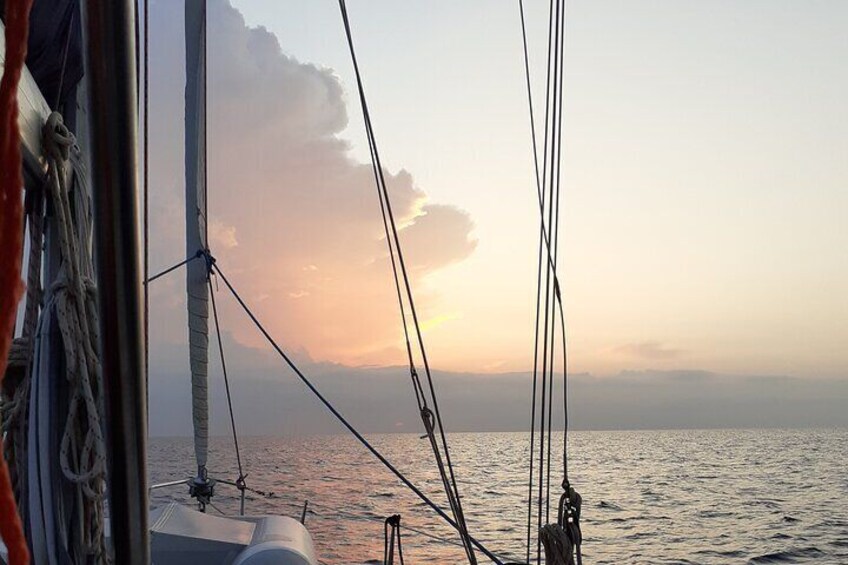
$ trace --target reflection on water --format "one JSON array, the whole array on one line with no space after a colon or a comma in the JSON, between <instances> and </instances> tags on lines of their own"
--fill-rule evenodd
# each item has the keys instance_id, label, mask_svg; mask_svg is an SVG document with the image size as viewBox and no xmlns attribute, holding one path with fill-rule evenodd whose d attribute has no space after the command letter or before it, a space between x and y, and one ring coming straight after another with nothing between
<instances>
[{"instance_id":1,"label":"reflection on water","mask_svg":"<svg viewBox=\"0 0 848 565\"><path fill-rule=\"evenodd\" d=\"M717 564L722 563L848 563L848 430L779 431L723 430L713 431L579 432L569 434L572 481L583 496L584 557L587 565L637 563ZM322 561L329 564L381 562L383 542L383 517L400 512L405 524L421 532L405 531L404 552L407 563L463 563L463 549L433 538L457 539L424 504L411 494L350 436L319 436L308 438L240 438L249 486L275 493L273 498L250 497L248 512L287 514L298 518L305 499L311 503L307 522ZM470 531L496 553L516 560L525 553L528 435L516 433L449 434L449 439ZM413 435L373 435L373 443L435 500L447 507L426 442ZM193 452L190 438L152 438L150 445L151 482L161 482L192 474ZM229 439L216 438L210 451L210 474L235 479L235 460ZM236 493L221 484L214 504L226 512L238 512ZM154 506L172 499L189 501L180 487L155 492Z\"/></svg>"}]
</instances>

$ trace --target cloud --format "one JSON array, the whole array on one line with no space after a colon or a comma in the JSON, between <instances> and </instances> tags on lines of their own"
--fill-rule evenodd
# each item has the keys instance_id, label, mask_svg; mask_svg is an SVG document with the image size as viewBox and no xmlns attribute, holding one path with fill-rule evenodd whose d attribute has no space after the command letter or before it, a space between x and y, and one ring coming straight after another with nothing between
<instances>
[{"instance_id":1,"label":"cloud","mask_svg":"<svg viewBox=\"0 0 848 565\"><path fill-rule=\"evenodd\" d=\"M236 230L235 226L225 226L220 221L213 219L208 228L210 242L210 246L215 248L228 250L238 246L238 241L236 235Z\"/></svg>"},{"instance_id":2,"label":"cloud","mask_svg":"<svg viewBox=\"0 0 848 565\"><path fill-rule=\"evenodd\" d=\"M300 290L302 291L293 292L289 292L288 296L293 299L298 299L306 297L310 295L310 293L306 291Z\"/></svg>"},{"instance_id":3,"label":"cloud","mask_svg":"<svg viewBox=\"0 0 848 565\"><path fill-rule=\"evenodd\" d=\"M432 204L424 206L421 215L416 217L411 225L403 230L404 253L409 257L412 269L427 272L466 258L475 250L477 242L469 236L474 226L468 214L452 206Z\"/></svg>"},{"instance_id":4,"label":"cloud","mask_svg":"<svg viewBox=\"0 0 848 565\"><path fill-rule=\"evenodd\" d=\"M340 136L350 121L344 88L332 70L296 60L283 52L276 37L265 29L248 27L240 13L224 0L212 0L208 7L208 117L210 238L220 265L250 304L262 301L260 315L271 331L292 347L305 347L315 358L355 364L395 362L403 359L400 324L371 164L354 160L348 142ZM182 6L173 2L158 2L151 11L152 102L151 129L153 263L166 265L182 258L182 191L182 125L184 84ZM408 171L385 172L422 318L438 316L438 294L426 286L425 275L467 258L474 251L473 222L467 213L447 203L431 202ZM238 341L247 344L258 344L256 333L237 316L232 304L223 303L224 319ZM156 293L181 292L182 284L174 284ZM172 310L157 309L153 316L174 317Z\"/></svg>"},{"instance_id":5,"label":"cloud","mask_svg":"<svg viewBox=\"0 0 848 565\"><path fill-rule=\"evenodd\" d=\"M627 371L611 377L598 377L588 374L569 375L569 419L572 429L670 429L778 427L843 427L848 425L848 381L788 377L776 375L749 376L721 374L695 370L669 371ZM345 431L272 352L245 347L225 334L225 346L238 427L245 435L340 433ZM294 353L300 368L357 427L367 432L419 431L422 427L406 367L348 367L337 364L314 362L303 351ZM528 373L475 374L437 371L433 374L446 427L450 431L526 431L528 425L531 379ZM161 351L159 361L164 369L160 374L151 376L151 405L157 407L157 418L150 423L152 435L191 435L191 414L189 407L190 383L187 378L175 378L184 363L184 348L173 346ZM214 434L227 435L229 423L220 369L214 356L209 370ZM555 391L562 391L562 376L556 375ZM556 411L554 423L561 430L561 413Z\"/></svg>"},{"instance_id":6,"label":"cloud","mask_svg":"<svg viewBox=\"0 0 848 565\"><path fill-rule=\"evenodd\" d=\"M645 360L665 360L678 358L685 353L683 350L672 348L662 343L655 341L644 341L642 342L625 344L614 348L613 352L627 357Z\"/></svg>"}]
</instances>

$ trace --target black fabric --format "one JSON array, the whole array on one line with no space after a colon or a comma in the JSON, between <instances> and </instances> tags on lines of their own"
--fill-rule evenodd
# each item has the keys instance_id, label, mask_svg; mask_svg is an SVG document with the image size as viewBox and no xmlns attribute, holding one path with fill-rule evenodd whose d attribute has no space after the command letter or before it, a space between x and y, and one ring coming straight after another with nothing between
<instances>
[{"instance_id":1,"label":"black fabric","mask_svg":"<svg viewBox=\"0 0 848 565\"><path fill-rule=\"evenodd\" d=\"M82 30L79 0L35 0L30 15L30 25L26 65L34 78L51 109L63 110L76 105L65 102L75 101L76 88L84 74ZM5 14L5 0L0 0L0 8ZM66 126L71 116L65 115Z\"/></svg>"}]
</instances>

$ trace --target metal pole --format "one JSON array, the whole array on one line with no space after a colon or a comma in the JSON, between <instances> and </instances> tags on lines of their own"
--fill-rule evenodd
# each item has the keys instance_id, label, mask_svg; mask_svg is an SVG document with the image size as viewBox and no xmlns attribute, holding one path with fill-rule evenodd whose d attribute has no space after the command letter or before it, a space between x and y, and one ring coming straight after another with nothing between
<instances>
[{"instance_id":1,"label":"metal pole","mask_svg":"<svg viewBox=\"0 0 848 565\"><path fill-rule=\"evenodd\" d=\"M141 276L138 225L137 135L134 7L132 0L87 0L85 7L87 41L87 67L91 137L93 194L95 214L95 244L99 298L101 353L104 381L109 460L109 484L111 533L114 549L114 562L129 565L150 563L148 524L148 496L146 456L146 387L144 377L144 349L141 313Z\"/></svg>"}]
</instances>

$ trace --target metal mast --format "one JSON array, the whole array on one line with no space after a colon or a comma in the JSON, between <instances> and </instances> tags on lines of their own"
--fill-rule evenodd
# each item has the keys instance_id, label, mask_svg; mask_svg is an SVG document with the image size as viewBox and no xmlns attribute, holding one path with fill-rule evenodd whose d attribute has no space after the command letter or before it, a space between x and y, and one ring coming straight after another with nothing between
<instances>
[{"instance_id":1,"label":"metal mast","mask_svg":"<svg viewBox=\"0 0 848 565\"><path fill-rule=\"evenodd\" d=\"M93 198L95 214L94 228L100 324L101 356L104 379L109 459L109 485L111 532L115 562L128 565L147 564L150 560L148 524L148 489L146 455L146 392L142 322L141 278L138 220L136 74L134 6L132 0L87 0L85 7L85 28L87 35L87 68L91 137Z\"/></svg>"}]
</instances>

